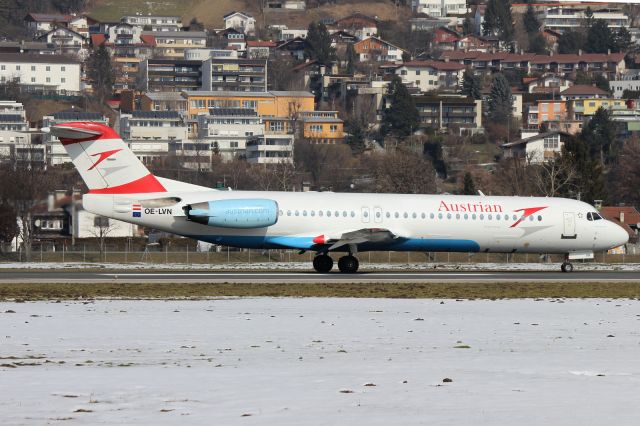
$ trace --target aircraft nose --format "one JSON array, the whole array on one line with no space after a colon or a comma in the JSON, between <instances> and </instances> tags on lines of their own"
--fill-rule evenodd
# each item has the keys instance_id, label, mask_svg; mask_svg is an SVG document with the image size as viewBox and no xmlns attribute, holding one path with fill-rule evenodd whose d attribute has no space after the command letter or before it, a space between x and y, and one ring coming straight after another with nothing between
<instances>
[{"instance_id":1,"label":"aircraft nose","mask_svg":"<svg viewBox=\"0 0 640 426\"><path fill-rule=\"evenodd\" d=\"M627 243L629 239L629 235L626 230L622 227L614 223L610 223L609 240L611 244L611 248L618 247Z\"/></svg>"}]
</instances>

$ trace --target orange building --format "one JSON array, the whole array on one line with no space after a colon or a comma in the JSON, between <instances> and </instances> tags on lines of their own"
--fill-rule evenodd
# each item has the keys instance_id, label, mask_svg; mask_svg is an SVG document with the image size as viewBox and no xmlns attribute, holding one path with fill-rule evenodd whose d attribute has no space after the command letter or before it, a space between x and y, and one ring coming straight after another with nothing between
<instances>
[{"instance_id":1,"label":"orange building","mask_svg":"<svg viewBox=\"0 0 640 426\"><path fill-rule=\"evenodd\" d=\"M187 101L187 113L190 118L194 118L199 114L209 112L209 108L221 107L226 108L250 108L256 110L259 116L288 117L294 117L303 112L309 112L314 110L314 94L304 91L280 91L258 92L224 91L186 91L181 94Z\"/></svg>"},{"instance_id":2,"label":"orange building","mask_svg":"<svg viewBox=\"0 0 640 426\"><path fill-rule=\"evenodd\" d=\"M303 128L303 137L312 143L319 144L335 144L344 142L344 124L343 120L339 119L337 111L314 111L314 112L302 114Z\"/></svg>"}]
</instances>

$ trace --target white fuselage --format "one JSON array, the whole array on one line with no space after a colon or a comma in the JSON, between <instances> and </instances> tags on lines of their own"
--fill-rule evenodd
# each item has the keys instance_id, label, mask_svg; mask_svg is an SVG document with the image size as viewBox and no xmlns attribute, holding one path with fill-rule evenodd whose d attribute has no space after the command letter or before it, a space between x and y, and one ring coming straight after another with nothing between
<instances>
[{"instance_id":1,"label":"white fuselage","mask_svg":"<svg viewBox=\"0 0 640 426\"><path fill-rule=\"evenodd\" d=\"M316 192L293 193L289 192L221 191L197 187L172 190L169 180L162 180L169 192L117 195L84 195L84 208L97 214L217 244L251 248L289 248L305 250L318 250L314 237L323 236L329 240L336 240L346 233L363 229L382 229L390 231L395 237L392 241L381 243L368 242L357 245L357 251L378 250L419 251L566 253L591 252L610 248L626 243L628 235L622 228L606 220L589 220L588 213L597 212L592 206L580 201L558 198L436 195L379 194ZM192 222L187 219L183 207L194 203L232 199L267 199L275 201L278 207L278 218L274 225L260 228L246 229L215 227ZM180 201L161 207L145 207L145 200L168 199L175 196ZM141 203L139 217L133 217L133 207Z\"/></svg>"}]
</instances>

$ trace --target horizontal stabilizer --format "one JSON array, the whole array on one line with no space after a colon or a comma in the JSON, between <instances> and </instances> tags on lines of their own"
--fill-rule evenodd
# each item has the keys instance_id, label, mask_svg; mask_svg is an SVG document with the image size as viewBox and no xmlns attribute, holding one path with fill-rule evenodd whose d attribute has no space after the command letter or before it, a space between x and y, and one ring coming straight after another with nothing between
<instances>
[{"instance_id":1,"label":"horizontal stabilizer","mask_svg":"<svg viewBox=\"0 0 640 426\"><path fill-rule=\"evenodd\" d=\"M96 137L101 135L101 132L93 130L86 129L74 127L60 126L52 126L50 129L50 133L60 139L65 139L80 140L92 138Z\"/></svg>"}]
</instances>

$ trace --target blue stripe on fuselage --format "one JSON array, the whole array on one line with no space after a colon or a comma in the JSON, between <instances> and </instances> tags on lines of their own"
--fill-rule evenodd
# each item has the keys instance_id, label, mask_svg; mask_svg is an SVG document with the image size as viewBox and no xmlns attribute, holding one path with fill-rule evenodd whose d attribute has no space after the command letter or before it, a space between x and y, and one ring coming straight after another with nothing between
<instances>
[{"instance_id":1,"label":"blue stripe on fuselage","mask_svg":"<svg viewBox=\"0 0 640 426\"><path fill-rule=\"evenodd\" d=\"M481 249L477 242L472 240L458 239L401 238L388 243L368 243L358 244L358 251L379 251L383 250L402 251L426 251L477 252ZM266 236L223 236L201 235L190 237L192 238L220 245L225 245L244 248L277 249L293 249L316 250L322 247L313 243L313 237ZM342 251L347 250L347 246L342 246Z\"/></svg>"}]
</instances>

